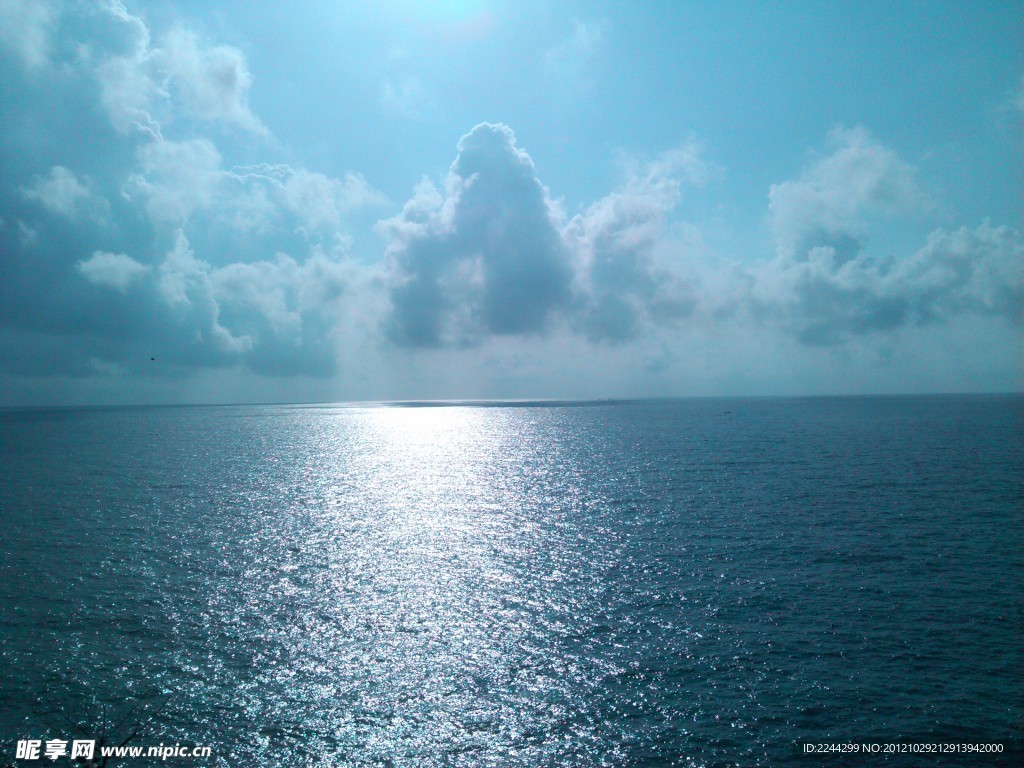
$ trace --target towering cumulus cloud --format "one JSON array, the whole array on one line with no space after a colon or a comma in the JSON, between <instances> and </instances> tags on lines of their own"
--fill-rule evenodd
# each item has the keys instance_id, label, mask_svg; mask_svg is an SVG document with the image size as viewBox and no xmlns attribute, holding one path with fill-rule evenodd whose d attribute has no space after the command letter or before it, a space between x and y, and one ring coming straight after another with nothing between
<instances>
[{"instance_id":1,"label":"towering cumulus cloud","mask_svg":"<svg viewBox=\"0 0 1024 768\"><path fill-rule=\"evenodd\" d=\"M483 123L461 139L443 194L428 182L423 182L398 216L380 225L391 241L388 251L392 266L392 312L387 331L392 340L407 347L476 344L484 335L535 333L543 329L553 313L569 304L571 275L569 260L558 227L558 214L535 174L531 158L517 146L513 132L507 126Z\"/></svg>"},{"instance_id":2,"label":"towering cumulus cloud","mask_svg":"<svg viewBox=\"0 0 1024 768\"><path fill-rule=\"evenodd\" d=\"M533 163L507 126L483 123L462 138L442 192L429 181L422 182L399 216L380 224L389 241L392 313L386 325L392 342L409 347L461 346L478 344L489 336L535 334L552 329L557 319L594 341L622 342L635 337L647 324L669 322L689 314L694 304L692 286L680 264L680 243L667 240L666 223L679 198L682 184L702 184L708 169L692 145L672 152L645 166L634 168L623 188L599 200L568 221L537 178Z\"/></svg>"}]
</instances>

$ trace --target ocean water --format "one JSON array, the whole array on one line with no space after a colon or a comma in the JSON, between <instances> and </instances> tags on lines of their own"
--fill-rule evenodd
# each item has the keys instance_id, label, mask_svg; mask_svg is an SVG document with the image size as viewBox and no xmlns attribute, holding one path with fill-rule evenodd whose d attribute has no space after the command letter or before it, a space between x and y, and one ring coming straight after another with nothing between
<instances>
[{"instance_id":1,"label":"ocean water","mask_svg":"<svg viewBox=\"0 0 1024 768\"><path fill-rule=\"evenodd\" d=\"M211 758L123 761L123 765L308 766L561 766L1020 765L1024 696L1024 397L1020 396L666 400L581 404L184 407L0 410L0 764L14 763L16 740L96 737L105 729L112 744L140 722L149 724L131 743L209 745ZM1000 743L1002 754L807 754L805 744Z\"/></svg>"}]
</instances>

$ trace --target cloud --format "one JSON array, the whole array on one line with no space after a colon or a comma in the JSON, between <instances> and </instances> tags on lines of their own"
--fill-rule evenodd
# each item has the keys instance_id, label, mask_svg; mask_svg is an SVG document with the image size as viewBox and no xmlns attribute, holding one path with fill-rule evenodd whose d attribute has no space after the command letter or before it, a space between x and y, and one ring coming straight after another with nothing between
<instances>
[{"instance_id":1,"label":"cloud","mask_svg":"<svg viewBox=\"0 0 1024 768\"><path fill-rule=\"evenodd\" d=\"M385 326L392 342L409 347L472 346L501 335L537 335L565 323L594 341L618 343L635 338L651 324L671 324L688 315L695 305L693 281L687 274L678 249L687 250L681 239L670 236L668 222L685 186L699 186L706 181L710 172L695 143L688 143L646 164L633 163L623 188L601 199L569 222L538 179L532 162L507 126L484 123L462 138L443 191L424 180L399 215L379 225L389 242L392 311Z\"/></svg>"},{"instance_id":2,"label":"cloud","mask_svg":"<svg viewBox=\"0 0 1024 768\"><path fill-rule=\"evenodd\" d=\"M325 376L335 373L341 340L337 336L343 322L348 323L347 333L357 329L349 314L357 303L353 297L356 289L367 290L364 284L370 273L347 260L344 253L314 249L303 262L279 252L272 259L229 263L219 268L197 257L185 235L180 230L155 275L158 296L170 312L186 358L204 365L242 365L255 372L278 376L302 375Z\"/></svg>"},{"instance_id":3,"label":"cloud","mask_svg":"<svg viewBox=\"0 0 1024 768\"><path fill-rule=\"evenodd\" d=\"M828 144L833 151L805 168L799 178L772 185L769 194L769 211L780 254L794 258L802 258L814 247L832 247L841 259L852 255L870 222L880 217L892 216L922 209L928 204L916 182L914 170L892 150L884 146L862 127L848 129L840 127L830 132Z\"/></svg>"},{"instance_id":4,"label":"cloud","mask_svg":"<svg viewBox=\"0 0 1024 768\"><path fill-rule=\"evenodd\" d=\"M171 30L165 37L161 47L151 54L158 76L162 76L169 88L178 94L185 107L196 117L203 120L228 123L256 133L266 134L267 130L252 112L248 104L248 94L253 78L240 51L227 46L203 47L193 32L179 26Z\"/></svg>"},{"instance_id":5,"label":"cloud","mask_svg":"<svg viewBox=\"0 0 1024 768\"><path fill-rule=\"evenodd\" d=\"M837 129L829 136L833 152L817 161L796 179L771 186L768 203L777 240L777 257L750 269L750 288L745 301L752 317L778 322L795 333L802 342L814 346L842 344L852 336L895 331L909 326L947 323L967 314L986 315L1019 324L1022 317L1022 238L1017 231L985 222L973 230L964 226L953 232L934 230L923 247L911 254L876 254L871 247L872 229L881 218L891 219L927 208L927 198L915 181L914 169L861 128L851 130Z\"/></svg>"},{"instance_id":6,"label":"cloud","mask_svg":"<svg viewBox=\"0 0 1024 768\"><path fill-rule=\"evenodd\" d=\"M389 337L398 344L410 347L476 344L487 335L537 333L543 330L556 312L566 307L570 299L571 268L559 230L560 215L536 176L531 158L516 145L514 133L505 125L481 123L459 141L457 157L451 167L443 194L426 181L397 216L379 225L389 242L387 252L391 267L391 314L386 325Z\"/></svg>"},{"instance_id":7,"label":"cloud","mask_svg":"<svg viewBox=\"0 0 1024 768\"><path fill-rule=\"evenodd\" d=\"M221 156L212 142L205 138L179 142L158 139L141 147L138 153L139 171L129 178L125 190L131 195L136 195L144 199L149 215L153 221L179 225L184 223L194 211L208 208L220 199L218 192L222 184Z\"/></svg>"},{"instance_id":8,"label":"cloud","mask_svg":"<svg viewBox=\"0 0 1024 768\"><path fill-rule=\"evenodd\" d=\"M1024 320L1024 239L1019 231L1006 226L994 226L986 221L973 230L966 227L950 232L940 229L933 232L924 247L897 269L890 279L892 285L898 286L909 295L913 314L919 323L931 323L953 318L962 313L991 314L1021 324Z\"/></svg>"},{"instance_id":9,"label":"cloud","mask_svg":"<svg viewBox=\"0 0 1024 768\"><path fill-rule=\"evenodd\" d=\"M179 231L174 246L159 267L159 292L166 303L178 311L189 324L197 327L193 340L204 345L208 340L215 350L230 355L234 355L253 350L253 339L246 335L236 336L220 323L220 307L210 275L210 265L196 258L183 232Z\"/></svg>"},{"instance_id":10,"label":"cloud","mask_svg":"<svg viewBox=\"0 0 1024 768\"><path fill-rule=\"evenodd\" d=\"M124 292L130 284L140 279L149 272L150 268L133 259L125 254L96 251L90 259L79 262L78 267L79 272L90 282L97 285L113 288Z\"/></svg>"},{"instance_id":11,"label":"cloud","mask_svg":"<svg viewBox=\"0 0 1024 768\"><path fill-rule=\"evenodd\" d=\"M752 381L747 357L776 372L797 360L804 370L845 360L941 359L942 340L1002 339L996 363L1020 334L1024 304L1024 245L1019 231L994 223L923 227L931 211L928 192L913 165L863 127L835 129L806 165L767 189L768 235L752 245L763 253L716 252L715 223L694 219L692 199L716 193L718 173L694 140L656 157L628 162L621 185L567 215L508 126L482 122L459 140L445 178L421 182L401 209L377 224L385 246L355 239L350 221L389 202L358 170L328 173L289 163L248 100L255 81L239 49L209 43L184 25L154 30L119 4L4 3L0 10L23 27L24 39L0 32L0 72L8 89L11 124L0 139L0 373L47 377L201 377L214 370L266 377L320 377L330 384L362 378L382 387L412 366L453 397L452 366L465 366L493 392L536 394L550 381L563 390L598 396L604 382L626 395L635 381L662 382L668 395L677 381ZM545 60L575 87L586 87L587 61L602 43L603 26L580 25Z\"/></svg>"},{"instance_id":12,"label":"cloud","mask_svg":"<svg viewBox=\"0 0 1024 768\"><path fill-rule=\"evenodd\" d=\"M142 19L129 13L120 3L113 3L91 10L65 9L65 14L84 16L79 20L84 39L79 44L79 57L92 66L101 89L101 102L115 128L122 134L138 130L155 138L161 137L165 123L183 120L193 120L233 127L259 135L269 135L268 130L249 107L248 96L253 78L243 54L236 48L220 45L206 46L193 31L179 25L171 29L154 45L150 30Z\"/></svg>"},{"instance_id":13,"label":"cloud","mask_svg":"<svg viewBox=\"0 0 1024 768\"><path fill-rule=\"evenodd\" d=\"M212 215L220 222L242 229L264 232L288 219L297 219L295 229L310 239L322 234L338 235L347 214L360 208L382 205L387 199L359 173L349 172L341 179L282 164L265 164L225 169L217 147L208 138L177 142L160 138L141 147L138 152L139 170L129 178L124 191L130 197L144 200L152 221L180 226L196 213Z\"/></svg>"},{"instance_id":14,"label":"cloud","mask_svg":"<svg viewBox=\"0 0 1024 768\"><path fill-rule=\"evenodd\" d=\"M191 329L193 345L211 348L220 364L239 363L254 371L271 375L329 375L336 370L340 341L336 335L346 315L354 288L365 289L366 272L346 260L344 254L315 250L302 262L281 252L271 260L231 263L218 268L196 258L185 236L179 232L174 246L160 266L158 284L161 299L177 314L179 327Z\"/></svg>"},{"instance_id":15,"label":"cloud","mask_svg":"<svg viewBox=\"0 0 1024 768\"><path fill-rule=\"evenodd\" d=\"M685 244L669 235L668 222L682 195L683 185L702 185L710 173L695 144L689 143L644 166L634 164L624 187L595 202L583 213L573 218L566 230L566 237L575 255L577 304L576 327L593 341L623 342L636 337L650 324L676 320L689 314L695 307L693 276L686 273L685 255L688 250Z\"/></svg>"},{"instance_id":16,"label":"cloud","mask_svg":"<svg viewBox=\"0 0 1024 768\"><path fill-rule=\"evenodd\" d=\"M151 113L168 102L171 96L154 73L150 30L141 18L131 15L119 2L103 7L100 19L88 28L92 35L92 43L79 43L88 53L87 61L91 61L95 77L100 88L101 104L118 133L125 134L137 131L155 138L160 136L161 126Z\"/></svg>"},{"instance_id":17,"label":"cloud","mask_svg":"<svg viewBox=\"0 0 1024 768\"><path fill-rule=\"evenodd\" d=\"M974 229L963 227L951 233L939 228L930 235L924 247L907 257L879 259L860 254L849 260L838 257L834 248L826 246L812 248L804 261L786 263L777 260L758 271L753 297L766 313L775 316L804 342L813 345L838 345L850 337L906 327L950 323L965 315L988 315L1019 325L1024 317L1024 243L1018 231L985 223Z\"/></svg>"},{"instance_id":18,"label":"cloud","mask_svg":"<svg viewBox=\"0 0 1024 768\"><path fill-rule=\"evenodd\" d=\"M19 126L48 126L44 132L24 127L6 132L0 144L0 251L0 329L7 345L19 337L45 340L50 353L35 356L25 349L0 358L0 369L26 375L155 374L149 358L158 357L162 375L180 376L211 368L239 368L274 376L327 376L336 370L344 334L358 335L382 288L365 288L363 297L353 297L353 288L373 283L379 269L355 265L348 255L348 218L354 211L386 202L360 172L329 175L277 162L227 166L225 153L246 158L273 150L259 141L241 148L223 143L226 128L266 135L247 103L252 77L237 49L204 45L198 36L180 25L160 36L117 3L64 5L38 17L45 35L47 58L32 71L35 84L26 82L21 56L0 56L0 75L12 85ZM89 153L68 150L87 144Z\"/></svg>"},{"instance_id":19,"label":"cloud","mask_svg":"<svg viewBox=\"0 0 1024 768\"><path fill-rule=\"evenodd\" d=\"M929 205L911 166L863 129L837 129L829 136L829 151L796 176L769 189L769 208L777 245L775 257L758 263L709 255L698 226L678 221L678 206L687 190L700 189L715 172L692 141L645 164L631 163L625 184L567 221L537 178L532 162L506 126L482 124L463 138L443 191L424 180L399 215L380 224L389 242L391 312L385 325L391 341L406 347L477 347L501 336L535 336L549 332L574 332L599 345L620 345L655 336L745 328L749 334L777 328L810 347L837 346L850 340L912 327L948 323L968 314L1015 322L1021 317L1021 236L1014 230L985 223L974 229L935 230L923 247L909 254L878 256L870 243L875 226L919 215Z\"/></svg>"},{"instance_id":20,"label":"cloud","mask_svg":"<svg viewBox=\"0 0 1024 768\"><path fill-rule=\"evenodd\" d=\"M51 46L49 29L56 14L50 3L45 0L0 0L0 46L11 51L20 59L24 66L30 69L40 68L48 62Z\"/></svg>"},{"instance_id":21,"label":"cloud","mask_svg":"<svg viewBox=\"0 0 1024 768\"><path fill-rule=\"evenodd\" d=\"M75 174L62 166L55 166L51 169L49 177L35 177L24 192L26 198L37 201L50 211L64 216L71 217L77 213L80 204L89 197L89 190L76 178Z\"/></svg>"},{"instance_id":22,"label":"cloud","mask_svg":"<svg viewBox=\"0 0 1024 768\"><path fill-rule=\"evenodd\" d=\"M348 312L359 305L356 293L368 291L369 271L346 261L342 255L316 249L303 263L279 252L273 260L231 264L211 272L210 279L223 314L234 327L242 329L254 343L254 353L246 359L246 365L256 372L279 375L283 373L326 376L336 372L343 340L339 334L356 334L359 328Z\"/></svg>"},{"instance_id":23,"label":"cloud","mask_svg":"<svg viewBox=\"0 0 1024 768\"><path fill-rule=\"evenodd\" d=\"M300 169L280 167L276 170L276 179L283 201L290 211L302 217L310 229L338 229L345 213L364 207L381 205L386 202L385 196L370 185L362 174L350 172L342 179L331 178L323 174Z\"/></svg>"}]
</instances>

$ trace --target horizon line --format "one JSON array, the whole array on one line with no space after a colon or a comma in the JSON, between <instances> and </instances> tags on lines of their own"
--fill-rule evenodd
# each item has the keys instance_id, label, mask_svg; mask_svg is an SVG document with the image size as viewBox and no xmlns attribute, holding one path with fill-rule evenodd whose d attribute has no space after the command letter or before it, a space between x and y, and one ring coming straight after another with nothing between
<instances>
[{"instance_id":1,"label":"horizon line","mask_svg":"<svg viewBox=\"0 0 1024 768\"><path fill-rule=\"evenodd\" d=\"M204 402L74 403L56 404L0 405L0 411L75 409L190 408L270 407L345 408L372 407L407 408L452 407L579 407L621 405L654 402L693 400L785 400L808 399L851 399L973 397L1007 397L1024 396L1024 391L962 391L958 392L885 392L863 393L702 395L672 395L588 398L440 398L376 400Z\"/></svg>"}]
</instances>

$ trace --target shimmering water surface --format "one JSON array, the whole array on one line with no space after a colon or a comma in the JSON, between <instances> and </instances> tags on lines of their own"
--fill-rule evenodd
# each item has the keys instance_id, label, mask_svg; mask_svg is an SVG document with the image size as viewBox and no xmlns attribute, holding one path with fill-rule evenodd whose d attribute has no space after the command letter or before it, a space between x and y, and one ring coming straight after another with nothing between
<instances>
[{"instance_id":1,"label":"shimmering water surface","mask_svg":"<svg viewBox=\"0 0 1024 768\"><path fill-rule=\"evenodd\" d=\"M280 766L1017 765L1024 712L1024 646L1024 397L966 397L706 400L511 406L285 406L0 411L0 674L0 763L13 760L17 738L71 738L71 722L89 728L154 717L137 743L210 744L212 759L167 761L167 765ZM803 755L804 742L1002 742L1004 756L866 759Z\"/></svg>"}]
</instances>

